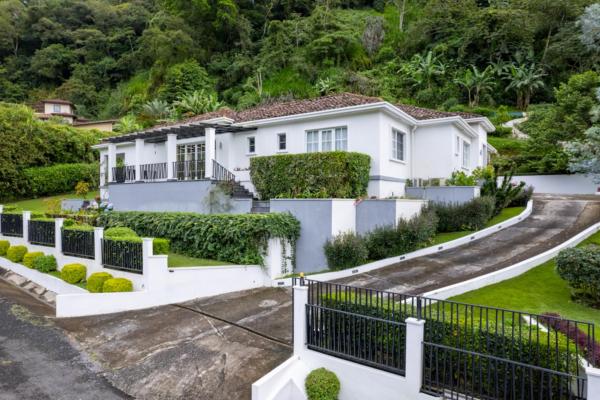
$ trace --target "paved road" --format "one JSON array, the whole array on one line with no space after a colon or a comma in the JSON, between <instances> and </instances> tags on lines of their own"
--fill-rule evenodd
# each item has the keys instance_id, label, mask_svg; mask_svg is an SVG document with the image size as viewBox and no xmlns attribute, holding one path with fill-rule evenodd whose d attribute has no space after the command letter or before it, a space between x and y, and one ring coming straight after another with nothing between
<instances>
[{"instance_id":1,"label":"paved road","mask_svg":"<svg viewBox=\"0 0 600 400\"><path fill-rule=\"evenodd\" d=\"M13 286L0 280L0 399L5 400L51 400L77 400L81 399L100 400L125 399L130 398L112 387L72 345L65 334L54 325L53 319L48 317L54 314L54 310Z\"/></svg>"},{"instance_id":2,"label":"paved road","mask_svg":"<svg viewBox=\"0 0 600 400\"><path fill-rule=\"evenodd\" d=\"M449 285L504 268L552 248L568 239L592 224L600 221L600 199L593 196L537 196L534 201L534 208L531 216L524 221L490 236L461 247L432 255L406 261L378 270L341 279L335 282L356 286L407 293L418 294Z\"/></svg>"}]
</instances>

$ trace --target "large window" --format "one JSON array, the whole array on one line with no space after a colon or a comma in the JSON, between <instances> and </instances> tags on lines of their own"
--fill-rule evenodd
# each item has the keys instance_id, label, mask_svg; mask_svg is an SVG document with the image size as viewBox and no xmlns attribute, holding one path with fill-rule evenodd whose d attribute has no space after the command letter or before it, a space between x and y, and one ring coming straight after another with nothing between
<instances>
[{"instance_id":1,"label":"large window","mask_svg":"<svg viewBox=\"0 0 600 400\"><path fill-rule=\"evenodd\" d=\"M470 154L470 144L465 141L463 141L462 167L464 168L468 168L470 163L469 164Z\"/></svg>"},{"instance_id":2,"label":"large window","mask_svg":"<svg viewBox=\"0 0 600 400\"><path fill-rule=\"evenodd\" d=\"M406 136L404 132L394 129L392 131L392 159L404 161L405 159L405 138Z\"/></svg>"},{"instance_id":3,"label":"large window","mask_svg":"<svg viewBox=\"0 0 600 400\"><path fill-rule=\"evenodd\" d=\"M336 150L337 151L347 151L347 127L338 127L336 128L330 128L318 130L310 130L306 132L306 152L316 152L321 151L323 152Z\"/></svg>"}]
</instances>

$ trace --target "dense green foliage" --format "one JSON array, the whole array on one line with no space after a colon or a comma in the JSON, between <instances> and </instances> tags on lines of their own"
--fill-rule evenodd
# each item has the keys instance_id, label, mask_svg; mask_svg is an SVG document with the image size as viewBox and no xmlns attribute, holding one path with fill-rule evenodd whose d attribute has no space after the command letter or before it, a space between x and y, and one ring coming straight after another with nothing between
<instances>
[{"instance_id":1,"label":"dense green foliage","mask_svg":"<svg viewBox=\"0 0 600 400\"><path fill-rule=\"evenodd\" d=\"M566 280L573 290L572 296L576 299L588 303L596 307L600 307L600 249L596 246L588 246L583 248L573 248L562 250L556 259L557 271L560 277Z\"/></svg>"},{"instance_id":2,"label":"dense green foliage","mask_svg":"<svg viewBox=\"0 0 600 400\"><path fill-rule=\"evenodd\" d=\"M42 252L29 252L24 255L22 262L23 265L29 268L33 268L33 266L35 259L44 255L44 253Z\"/></svg>"},{"instance_id":3,"label":"dense green foliage","mask_svg":"<svg viewBox=\"0 0 600 400\"><path fill-rule=\"evenodd\" d=\"M437 232L452 232L470 230L474 231L484 228L487 222L491 219L494 214L495 201L493 197L487 196L484 196L474 199L466 203L459 204L447 203L433 203L431 206L438 218Z\"/></svg>"},{"instance_id":4,"label":"dense green foliage","mask_svg":"<svg viewBox=\"0 0 600 400\"><path fill-rule=\"evenodd\" d=\"M340 390L340 383L335 373L324 368L318 368L309 373L305 380L305 387L308 399L311 400L337 400Z\"/></svg>"},{"instance_id":5,"label":"dense green foliage","mask_svg":"<svg viewBox=\"0 0 600 400\"><path fill-rule=\"evenodd\" d=\"M57 164L45 167L34 167L23 170L28 195L35 197L71 192L78 182L88 182L94 187L98 187L99 177L99 166L95 163L83 164L85 163L76 163L72 164Z\"/></svg>"},{"instance_id":6,"label":"dense green foliage","mask_svg":"<svg viewBox=\"0 0 600 400\"><path fill-rule=\"evenodd\" d=\"M80 177L80 172L72 170L65 171L59 167L50 170L26 169L30 167L45 166L60 163L71 163L92 162L96 158L90 147L96 143L101 136L98 132L75 129L65 125L49 122L43 122L35 119L32 110L24 106L19 106L0 103L0 171L0 199L9 199L31 195L31 190L47 193L55 189L67 191L73 190L74 184L63 190L69 174L74 172ZM92 177L96 176L98 172L96 168ZM29 185L28 177L33 186ZM91 171L91 167L84 170Z\"/></svg>"},{"instance_id":7,"label":"dense green foliage","mask_svg":"<svg viewBox=\"0 0 600 400\"><path fill-rule=\"evenodd\" d=\"M141 242L142 240L134 230L130 228L119 226L109 228L104 231L104 237L108 239L117 240L129 241L134 242ZM170 242L168 239L160 238L153 238L153 254L157 255L162 254L168 254L170 249Z\"/></svg>"},{"instance_id":8,"label":"dense green foliage","mask_svg":"<svg viewBox=\"0 0 600 400\"><path fill-rule=\"evenodd\" d=\"M336 151L332 152L297 154L254 157L250 159L250 173L253 185L262 199L281 198L357 198L366 194L369 179L370 163L370 157L366 154Z\"/></svg>"},{"instance_id":9,"label":"dense green foliage","mask_svg":"<svg viewBox=\"0 0 600 400\"><path fill-rule=\"evenodd\" d=\"M368 259L369 254L366 245L365 240L361 237L351 232L342 233L327 241L324 246L324 251L329 269L334 270L341 270L364 264Z\"/></svg>"},{"instance_id":10,"label":"dense green foliage","mask_svg":"<svg viewBox=\"0 0 600 400\"><path fill-rule=\"evenodd\" d=\"M112 274L105 272L98 272L90 275L87 280L86 286L87 290L91 293L101 293L103 288L104 283L109 279L113 278Z\"/></svg>"},{"instance_id":11,"label":"dense green foliage","mask_svg":"<svg viewBox=\"0 0 600 400\"><path fill-rule=\"evenodd\" d=\"M150 237L161 237L169 239L172 247L175 252L195 257L212 259L244 264L262 264L264 252L269 238L281 238L290 242L294 246L300 232L300 224L294 217L288 214L271 213L267 214L217 215L187 213L133 212L109 212L101 215L99 219L99 224L108 228L119 226L125 226L130 228L140 235Z\"/></svg>"},{"instance_id":12,"label":"dense green foliage","mask_svg":"<svg viewBox=\"0 0 600 400\"><path fill-rule=\"evenodd\" d=\"M0 256L4 257L6 255L7 251L10 246L10 242L6 240L0 240Z\"/></svg>"},{"instance_id":13,"label":"dense green foliage","mask_svg":"<svg viewBox=\"0 0 600 400\"><path fill-rule=\"evenodd\" d=\"M35 259L33 263L33 267L37 270L44 273L48 273L57 270L57 261L53 255L45 255Z\"/></svg>"},{"instance_id":14,"label":"dense green foliage","mask_svg":"<svg viewBox=\"0 0 600 400\"><path fill-rule=\"evenodd\" d=\"M13 262L18 263L22 262L25 255L28 251L27 247L23 245L18 245L14 246L10 246L7 251L6 254L6 258Z\"/></svg>"},{"instance_id":15,"label":"dense green foliage","mask_svg":"<svg viewBox=\"0 0 600 400\"><path fill-rule=\"evenodd\" d=\"M111 278L104 281L102 289L102 293L125 292L133 292L133 286L132 282L128 279L124 278Z\"/></svg>"},{"instance_id":16,"label":"dense green foliage","mask_svg":"<svg viewBox=\"0 0 600 400\"><path fill-rule=\"evenodd\" d=\"M68 283L75 284L84 281L86 277L87 273L87 269L85 265L77 263L69 264L63 266L60 273L61 279Z\"/></svg>"}]
</instances>

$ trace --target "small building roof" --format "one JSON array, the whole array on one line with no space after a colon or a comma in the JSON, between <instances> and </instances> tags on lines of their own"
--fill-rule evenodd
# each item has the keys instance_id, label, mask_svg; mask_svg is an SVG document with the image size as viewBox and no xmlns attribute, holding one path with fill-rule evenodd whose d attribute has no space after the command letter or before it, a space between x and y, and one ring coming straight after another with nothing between
<instances>
[{"instance_id":1,"label":"small building roof","mask_svg":"<svg viewBox=\"0 0 600 400\"><path fill-rule=\"evenodd\" d=\"M61 99L43 99L45 100L41 100L40 103L45 103L60 104L69 105L73 106L73 103L67 100Z\"/></svg>"}]
</instances>

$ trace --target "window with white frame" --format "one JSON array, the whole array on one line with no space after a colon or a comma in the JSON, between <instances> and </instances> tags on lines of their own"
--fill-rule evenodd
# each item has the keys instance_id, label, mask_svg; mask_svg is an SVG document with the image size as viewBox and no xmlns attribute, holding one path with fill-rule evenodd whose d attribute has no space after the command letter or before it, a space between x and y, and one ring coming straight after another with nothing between
<instances>
[{"instance_id":1,"label":"window with white frame","mask_svg":"<svg viewBox=\"0 0 600 400\"><path fill-rule=\"evenodd\" d=\"M463 149L462 160L462 167L464 168L468 168L469 166L470 152L470 145L467 141L463 141L463 146L462 151Z\"/></svg>"},{"instance_id":2,"label":"window with white frame","mask_svg":"<svg viewBox=\"0 0 600 400\"><path fill-rule=\"evenodd\" d=\"M278 137L278 151L283 151L287 150L287 142L286 133L280 133L276 136Z\"/></svg>"},{"instance_id":3,"label":"window with white frame","mask_svg":"<svg viewBox=\"0 0 600 400\"><path fill-rule=\"evenodd\" d=\"M347 127L337 127L335 128L329 128L317 130L312 130L306 131L306 148L307 152L316 152L321 151L323 152L336 150L337 151L347 151Z\"/></svg>"},{"instance_id":4,"label":"window with white frame","mask_svg":"<svg viewBox=\"0 0 600 400\"><path fill-rule=\"evenodd\" d=\"M405 133L400 131L396 129L392 129L392 158L396 160L405 161L405 137L406 137Z\"/></svg>"},{"instance_id":5,"label":"window with white frame","mask_svg":"<svg viewBox=\"0 0 600 400\"><path fill-rule=\"evenodd\" d=\"M461 138L458 136L456 136L455 154L457 156L461 155L460 154L461 144Z\"/></svg>"},{"instance_id":6,"label":"window with white frame","mask_svg":"<svg viewBox=\"0 0 600 400\"><path fill-rule=\"evenodd\" d=\"M255 137L249 137L247 138L248 142L248 154L254 154L256 149L255 142Z\"/></svg>"}]
</instances>

